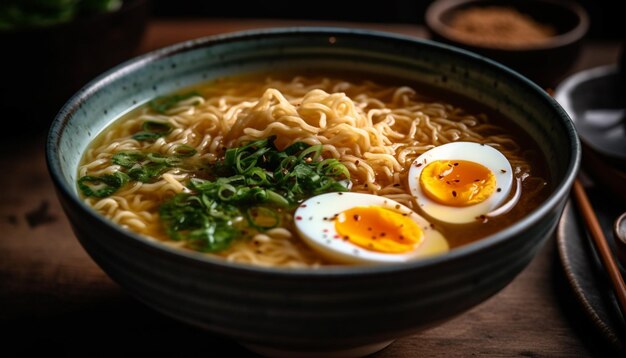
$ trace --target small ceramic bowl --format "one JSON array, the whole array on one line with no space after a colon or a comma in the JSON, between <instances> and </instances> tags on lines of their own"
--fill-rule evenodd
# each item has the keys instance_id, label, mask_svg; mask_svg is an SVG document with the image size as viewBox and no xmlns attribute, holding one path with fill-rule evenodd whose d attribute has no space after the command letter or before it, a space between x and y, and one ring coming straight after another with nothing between
<instances>
[{"instance_id":1,"label":"small ceramic bowl","mask_svg":"<svg viewBox=\"0 0 626 358\"><path fill-rule=\"evenodd\" d=\"M92 82L71 98L55 119L49 135L47 153L49 169L63 207L80 242L97 264L129 293L164 314L230 337L263 354L290 356L304 352L316 357L332 353L346 356L364 355L381 349L398 337L410 335L449 319L484 301L506 286L531 260L554 230L562 211L579 164L580 148L572 123L560 106L540 88L521 76L496 63L462 50L423 40L376 32L328 28L299 28L256 31L212 37L183 43L142 56L110 71ZM100 215L80 199L76 189L77 166L86 147L104 128L126 111L155 97L207 79L255 70L303 69L312 67L338 71L346 69L415 81L479 101L503 114L534 138L549 164L550 195L541 205L518 222L495 234L440 256L397 265L365 267L324 267L313 270L257 267L231 263L199 253L175 249L122 229Z\"/></svg>"},{"instance_id":2,"label":"small ceramic bowl","mask_svg":"<svg viewBox=\"0 0 626 358\"><path fill-rule=\"evenodd\" d=\"M585 171L612 194L620 196L622 200L626 199L626 84L617 66L611 65L588 69L577 73L565 79L556 89L554 97L570 115L576 127L584 149L582 159Z\"/></svg>"},{"instance_id":3,"label":"small ceramic bowl","mask_svg":"<svg viewBox=\"0 0 626 358\"><path fill-rule=\"evenodd\" d=\"M588 31L589 23L586 11L574 1L548 0L436 0L427 9L425 15L425 23L432 35L433 39L467 49L500 62L516 70L542 86L553 87L566 75L579 56L582 40ZM486 41L473 40L469 43L466 37L459 37L450 26L452 18L462 10L482 8L496 7L513 9L520 13L528 16L538 23L552 27L555 33L544 42L540 43L519 44L514 46L498 46Z\"/></svg>"}]
</instances>

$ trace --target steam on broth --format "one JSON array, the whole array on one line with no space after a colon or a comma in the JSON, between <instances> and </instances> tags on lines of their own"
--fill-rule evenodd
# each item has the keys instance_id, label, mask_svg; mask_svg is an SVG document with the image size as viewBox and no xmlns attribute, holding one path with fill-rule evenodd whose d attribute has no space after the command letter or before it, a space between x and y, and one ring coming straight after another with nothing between
<instances>
[{"instance_id":1,"label":"steam on broth","mask_svg":"<svg viewBox=\"0 0 626 358\"><path fill-rule=\"evenodd\" d=\"M206 252L230 261L267 266L310 267L329 264L401 262L446 251L488 236L519 220L546 199L547 191L545 163L535 143L523 132L496 114L472 102L416 84L386 79L360 80L366 76L311 73L303 76L268 73L216 79L152 101L119 118L89 145L78 169L78 186L85 202L117 224L138 234L178 247ZM420 161L431 149L457 142L467 148L489 147L502 154L509 172L500 163L492 169L479 158L492 155L477 153L474 161L460 161L459 153L447 158L432 157L429 164ZM489 211L461 222L446 218L458 217L458 210L501 196L497 203L488 207ZM408 178L412 166L421 167L433 177ZM435 215L426 204L432 201L440 211ZM423 199L414 193L425 193Z\"/></svg>"}]
</instances>

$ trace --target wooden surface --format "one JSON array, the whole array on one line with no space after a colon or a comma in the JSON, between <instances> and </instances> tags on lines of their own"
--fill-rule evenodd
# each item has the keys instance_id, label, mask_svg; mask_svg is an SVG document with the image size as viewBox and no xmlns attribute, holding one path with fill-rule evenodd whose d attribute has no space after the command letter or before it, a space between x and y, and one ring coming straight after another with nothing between
<instances>
[{"instance_id":1,"label":"wooden surface","mask_svg":"<svg viewBox=\"0 0 626 358\"><path fill-rule=\"evenodd\" d=\"M5 134L0 142L0 166L3 170L0 181L0 328L7 329L0 340L0 356L11 356L43 349L49 354L62 354L66 356L105 356L135 353L183 356L213 356L217 352L227 352L241 356L255 356L231 340L178 323L146 307L126 294L102 272L86 254L75 238L57 200L46 168L44 155L45 129L34 126L15 136ZM601 337L590 324L572 297L555 250L554 240L550 240L528 267L505 289L479 306L437 327L416 335L400 339L374 357L455 356L559 356L610 356ZM224 32L261 27L323 24L280 21L196 20L192 21L152 21L140 53L187 39ZM585 48L577 69L615 62L618 54L618 44L591 42ZM331 24L392 31L414 36L425 36L422 27L408 25Z\"/></svg>"}]
</instances>

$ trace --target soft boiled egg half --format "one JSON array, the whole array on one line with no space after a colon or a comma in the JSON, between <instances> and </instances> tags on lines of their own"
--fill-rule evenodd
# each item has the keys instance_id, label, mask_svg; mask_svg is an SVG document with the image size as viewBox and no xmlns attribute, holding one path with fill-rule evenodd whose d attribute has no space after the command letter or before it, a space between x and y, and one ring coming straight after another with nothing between
<instances>
[{"instance_id":1,"label":"soft boiled egg half","mask_svg":"<svg viewBox=\"0 0 626 358\"><path fill-rule=\"evenodd\" d=\"M450 249L447 241L430 223L413 211L393 200L374 195L348 192L335 192L315 196L302 203L295 212L294 216L297 232L309 246L331 261L339 263L368 264L393 263L405 262L417 258L446 252Z\"/></svg>"},{"instance_id":2,"label":"soft boiled egg half","mask_svg":"<svg viewBox=\"0 0 626 358\"><path fill-rule=\"evenodd\" d=\"M453 142L436 147L424 153L413 162L409 171L408 185L419 206L425 213L434 218L446 222L459 224L482 220L491 212L503 204L511 191L513 180L512 168L506 157L496 149L487 145L469 142Z\"/></svg>"}]
</instances>

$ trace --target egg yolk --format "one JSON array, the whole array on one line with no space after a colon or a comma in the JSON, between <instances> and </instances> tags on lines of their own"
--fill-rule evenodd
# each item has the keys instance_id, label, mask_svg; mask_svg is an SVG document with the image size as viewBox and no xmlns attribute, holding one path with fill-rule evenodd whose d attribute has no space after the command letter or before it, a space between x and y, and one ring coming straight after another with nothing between
<instances>
[{"instance_id":1,"label":"egg yolk","mask_svg":"<svg viewBox=\"0 0 626 358\"><path fill-rule=\"evenodd\" d=\"M362 248L372 251L391 254L408 252L414 250L415 246L423 240L423 233L418 224L414 221L406 214L402 214L385 208L373 206L365 207L354 207L339 214L335 219L335 229L342 238Z\"/></svg>"},{"instance_id":2,"label":"egg yolk","mask_svg":"<svg viewBox=\"0 0 626 358\"><path fill-rule=\"evenodd\" d=\"M419 179L420 185L426 196L438 203L449 206L462 207L481 203L492 195L495 189L496 185L495 175L486 167L476 162L460 160L439 160L429 163L423 170Z\"/></svg>"}]
</instances>

